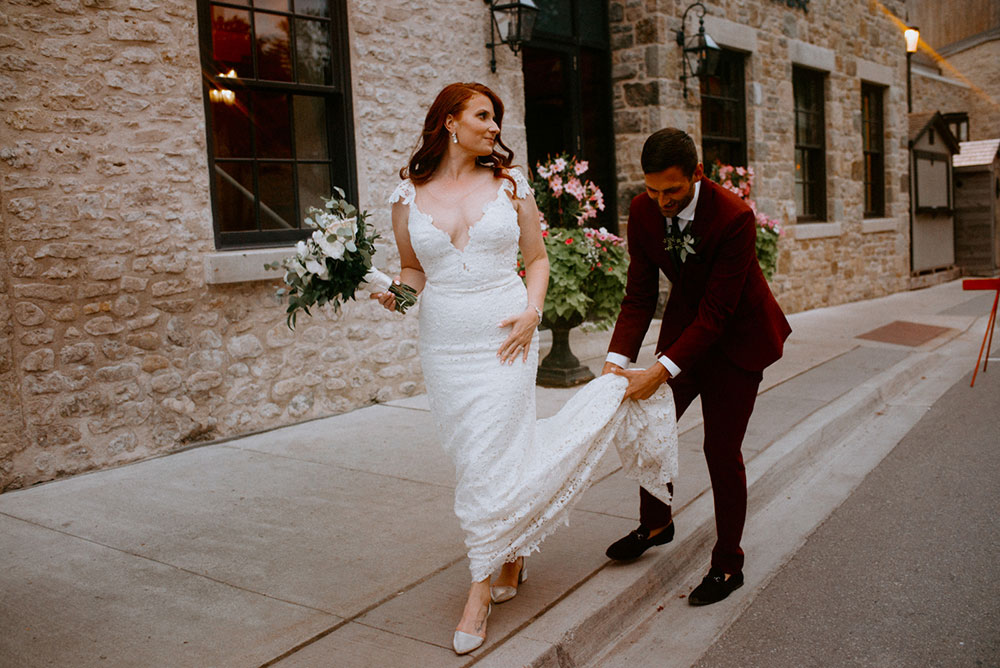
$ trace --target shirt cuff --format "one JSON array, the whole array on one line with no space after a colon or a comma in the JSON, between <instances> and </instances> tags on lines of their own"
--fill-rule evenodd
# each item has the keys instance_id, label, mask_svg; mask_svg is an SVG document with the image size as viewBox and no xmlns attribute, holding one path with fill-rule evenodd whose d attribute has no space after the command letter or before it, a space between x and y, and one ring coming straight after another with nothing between
<instances>
[{"instance_id":1,"label":"shirt cuff","mask_svg":"<svg viewBox=\"0 0 1000 668\"><path fill-rule=\"evenodd\" d=\"M606 362L610 362L619 366L624 369L628 368L630 360L627 356L618 353L610 352L607 355Z\"/></svg>"},{"instance_id":2,"label":"shirt cuff","mask_svg":"<svg viewBox=\"0 0 1000 668\"><path fill-rule=\"evenodd\" d=\"M672 377L677 377L681 373L681 369L671 360L665 356L660 356L657 360L657 362L664 366L668 371Z\"/></svg>"}]
</instances>

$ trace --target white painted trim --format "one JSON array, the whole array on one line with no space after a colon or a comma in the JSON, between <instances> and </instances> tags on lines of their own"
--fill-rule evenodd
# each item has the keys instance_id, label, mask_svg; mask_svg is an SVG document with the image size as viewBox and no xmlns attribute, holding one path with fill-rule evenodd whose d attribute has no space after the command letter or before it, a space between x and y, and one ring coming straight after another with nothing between
<instances>
[{"instance_id":1,"label":"white painted trim","mask_svg":"<svg viewBox=\"0 0 1000 668\"><path fill-rule=\"evenodd\" d=\"M892 218L871 218L862 220L862 232L865 234L885 232L895 232L898 228L898 223L896 219Z\"/></svg>"},{"instance_id":2,"label":"white painted trim","mask_svg":"<svg viewBox=\"0 0 1000 668\"><path fill-rule=\"evenodd\" d=\"M219 284L282 279L283 272L263 268L265 264L288 257L294 253L294 246L288 247L238 250L209 253L204 257L205 277L206 284Z\"/></svg>"},{"instance_id":3,"label":"white painted trim","mask_svg":"<svg viewBox=\"0 0 1000 668\"><path fill-rule=\"evenodd\" d=\"M723 18L711 15L705 15L705 30L720 46L752 53L757 50L757 31L745 25L733 22Z\"/></svg>"},{"instance_id":4,"label":"white painted trim","mask_svg":"<svg viewBox=\"0 0 1000 668\"><path fill-rule=\"evenodd\" d=\"M842 225L840 222L799 223L786 228L797 240L840 237L842 234Z\"/></svg>"},{"instance_id":5,"label":"white painted trim","mask_svg":"<svg viewBox=\"0 0 1000 668\"><path fill-rule=\"evenodd\" d=\"M919 76L938 81L959 87L969 89L970 85L962 81L943 76L931 70L920 66L915 65L911 67L911 75Z\"/></svg>"},{"instance_id":6,"label":"white painted trim","mask_svg":"<svg viewBox=\"0 0 1000 668\"><path fill-rule=\"evenodd\" d=\"M895 82L894 71L891 67L863 59L857 59L857 76L862 80L886 86L891 86Z\"/></svg>"},{"instance_id":7,"label":"white painted trim","mask_svg":"<svg viewBox=\"0 0 1000 668\"><path fill-rule=\"evenodd\" d=\"M822 47L802 41L790 39L788 45L789 59L795 64L829 72L834 71L836 62L835 52L831 49Z\"/></svg>"}]
</instances>

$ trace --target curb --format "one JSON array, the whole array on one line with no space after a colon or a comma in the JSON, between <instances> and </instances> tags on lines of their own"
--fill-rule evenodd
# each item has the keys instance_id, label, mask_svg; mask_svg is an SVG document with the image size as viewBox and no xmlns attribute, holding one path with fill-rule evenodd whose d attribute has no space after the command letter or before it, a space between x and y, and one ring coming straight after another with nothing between
<instances>
[{"instance_id":1,"label":"curb","mask_svg":"<svg viewBox=\"0 0 1000 668\"><path fill-rule=\"evenodd\" d=\"M574 668L590 664L645 618L680 583L699 574L715 536L713 498L706 490L676 514L678 531L671 548L654 558L644 557L631 564L606 563L549 608L523 625L472 665L487 667L529 666L533 668ZM884 409L892 399L948 360L938 352L916 352L803 419L788 432L761 451L748 466L748 518L775 499L792 481L809 472L812 462L823 451L847 436L866 418Z\"/></svg>"}]
</instances>

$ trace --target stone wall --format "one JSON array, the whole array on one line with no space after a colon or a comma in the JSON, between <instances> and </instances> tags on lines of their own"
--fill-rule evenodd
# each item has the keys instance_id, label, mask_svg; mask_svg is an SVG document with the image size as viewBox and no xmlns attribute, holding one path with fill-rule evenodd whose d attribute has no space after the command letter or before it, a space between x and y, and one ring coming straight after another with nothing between
<instances>
[{"instance_id":1,"label":"stone wall","mask_svg":"<svg viewBox=\"0 0 1000 668\"><path fill-rule=\"evenodd\" d=\"M994 39L948 56L942 63L940 75L922 68L915 68L912 77L912 90L913 108L915 112L967 112L969 116L969 140L978 140L1000 137L1000 69L997 65L1000 60L1000 39Z\"/></svg>"},{"instance_id":2,"label":"stone wall","mask_svg":"<svg viewBox=\"0 0 1000 668\"><path fill-rule=\"evenodd\" d=\"M746 65L748 158L758 175L753 194L760 211L780 220L789 232L781 241L778 271L771 285L786 311L794 311L877 296L907 288L908 264L905 55L899 31L880 5L900 15L903 2L876 3L869 0L834 0L809 4L808 13L771 0L727 0L708 4L707 27L720 44L750 53ZM686 101L682 92L680 50L674 40L686 3L651 3L638 0L611 1L610 7L620 212L624 216L631 198L643 189L639 159L642 143L649 133L668 125L684 128L700 143L700 108L697 80L690 80ZM826 70L827 186L828 218L824 224L795 225L792 60ZM885 99L886 217L877 221L863 221L860 81L876 73L890 85ZM689 14L687 33L697 29L697 20Z\"/></svg>"},{"instance_id":3,"label":"stone wall","mask_svg":"<svg viewBox=\"0 0 1000 668\"><path fill-rule=\"evenodd\" d=\"M0 316L0 489L10 489L72 473L124 463L182 447L326 415L421 391L414 316L391 315L372 303L349 304L338 316L326 310L300 320L296 332L287 331L273 281L209 286L204 279L204 257L214 252L195 2L188 0L11 0L0 7L0 106L4 119L0 156ZM385 238L392 239L386 201L416 140L427 105L442 86L455 80L478 80L493 86L509 105L504 137L524 157L523 100L518 61L504 48L497 51L501 75L490 75L486 48L488 14L481 3L425 2L417 9L402 0L351 0L349 7L360 202ZM377 260L386 269L398 268L398 258L387 241Z\"/></svg>"}]
</instances>

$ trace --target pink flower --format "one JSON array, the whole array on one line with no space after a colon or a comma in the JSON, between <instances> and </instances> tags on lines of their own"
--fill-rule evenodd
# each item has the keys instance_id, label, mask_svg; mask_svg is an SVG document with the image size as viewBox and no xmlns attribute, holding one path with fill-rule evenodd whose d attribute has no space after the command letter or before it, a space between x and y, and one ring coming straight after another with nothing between
<instances>
[{"instance_id":1,"label":"pink flower","mask_svg":"<svg viewBox=\"0 0 1000 668\"><path fill-rule=\"evenodd\" d=\"M577 161L574 166L574 170L577 175L580 175L587 171L589 167L588 161Z\"/></svg>"},{"instance_id":2,"label":"pink flower","mask_svg":"<svg viewBox=\"0 0 1000 668\"><path fill-rule=\"evenodd\" d=\"M567 164L565 160L561 157L556 159L553 163L553 167L556 172L562 172L566 168Z\"/></svg>"},{"instance_id":3,"label":"pink flower","mask_svg":"<svg viewBox=\"0 0 1000 668\"><path fill-rule=\"evenodd\" d=\"M554 195L557 197L561 196L563 192L563 184L561 176L555 173L549 180L549 185L552 190Z\"/></svg>"},{"instance_id":4,"label":"pink flower","mask_svg":"<svg viewBox=\"0 0 1000 668\"><path fill-rule=\"evenodd\" d=\"M582 182L573 176L565 186L565 190L579 201L583 200L585 197L585 192Z\"/></svg>"}]
</instances>

